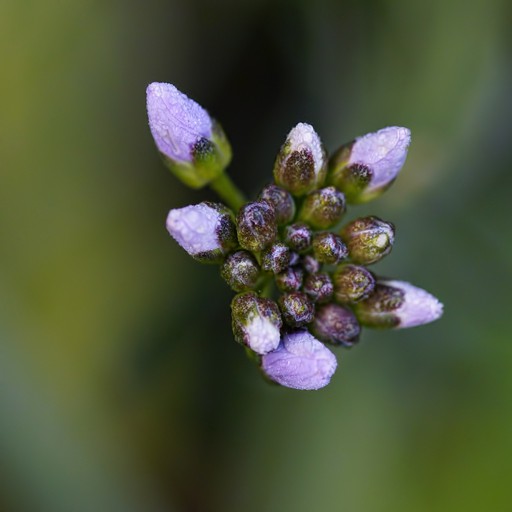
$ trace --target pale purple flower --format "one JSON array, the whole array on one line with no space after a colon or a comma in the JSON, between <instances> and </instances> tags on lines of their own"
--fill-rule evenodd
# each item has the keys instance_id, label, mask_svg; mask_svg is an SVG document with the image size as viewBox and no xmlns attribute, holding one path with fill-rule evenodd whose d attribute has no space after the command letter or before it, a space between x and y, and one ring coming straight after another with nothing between
<instances>
[{"instance_id":1,"label":"pale purple flower","mask_svg":"<svg viewBox=\"0 0 512 512\"><path fill-rule=\"evenodd\" d=\"M284 335L278 348L262 357L262 369L269 378L279 384L286 387L303 390L314 390L322 388L328 384L337 367L336 356L306 330L299 330Z\"/></svg>"},{"instance_id":2,"label":"pale purple flower","mask_svg":"<svg viewBox=\"0 0 512 512\"><path fill-rule=\"evenodd\" d=\"M178 162L191 162L193 157L192 152L195 145L202 139L212 139L212 120L206 111L197 103L178 90L173 84L154 82L147 87L147 110L150 129L156 144L160 152L173 161Z\"/></svg>"},{"instance_id":3,"label":"pale purple flower","mask_svg":"<svg viewBox=\"0 0 512 512\"><path fill-rule=\"evenodd\" d=\"M168 231L178 244L192 256L199 260L215 262L236 245L236 231L229 210L222 205L208 202L198 204L170 210L167 217L166 226Z\"/></svg>"},{"instance_id":4,"label":"pale purple flower","mask_svg":"<svg viewBox=\"0 0 512 512\"><path fill-rule=\"evenodd\" d=\"M350 156L347 163L348 167L356 165L363 166L371 171L371 177L369 183L364 191L364 195L368 196L377 191L388 186L394 180L404 164L411 138L409 129L402 127L387 127L376 132L367 134L356 139L352 146Z\"/></svg>"},{"instance_id":5,"label":"pale purple flower","mask_svg":"<svg viewBox=\"0 0 512 512\"><path fill-rule=\"evenodd\" d=\"M428 292L407 282L394 280L380 281L380 284L400 290L403 294L403 303L392 313L398 318L399 324L395 327L400 328L414 327L432 322L440 318L443 313L443 304L435 297Z\"/></svg>"}]
</instances>

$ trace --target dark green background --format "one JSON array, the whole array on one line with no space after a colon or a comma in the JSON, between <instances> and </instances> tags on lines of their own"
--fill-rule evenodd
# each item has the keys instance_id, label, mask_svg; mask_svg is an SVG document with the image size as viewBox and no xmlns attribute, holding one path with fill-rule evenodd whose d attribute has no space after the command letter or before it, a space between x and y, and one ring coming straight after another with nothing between
<instances>
[{"instance_id":1,"label":"dark green background","mask_svg":"<svg viewBox=\"0 0 512 512\"><path fill-rule=\"evenodd\" d=\"M279 512L342 511L355 512L507 511L512 505L512 328L511 146L512 78L510 43L511 3L501 0L297 1L238 1L4 0L0 7L0 510L8 512L142 512L165 511ZM431 290L445 305L444 319L432 325L399 332L366 332L359 346L350 351L339 350L340 366L330 386L320 392L299 392L267 386L231 337L229 304L231 295L214 267L202 266L191 260L168 235L163 224L168 210L213 197L209 191L188 191L161 165L147 126L144 89L150 81L171 81L221 120L235 148L230 174L252 196L269 179L274 157L289 129L299 121L313 123L330 151L351 138L388 125L404 125L412 129L413 140L404 172L386 196L354 212L377 215L397 224L397 241L393 253L375 269Z\"/></svg>"}]
</instances>

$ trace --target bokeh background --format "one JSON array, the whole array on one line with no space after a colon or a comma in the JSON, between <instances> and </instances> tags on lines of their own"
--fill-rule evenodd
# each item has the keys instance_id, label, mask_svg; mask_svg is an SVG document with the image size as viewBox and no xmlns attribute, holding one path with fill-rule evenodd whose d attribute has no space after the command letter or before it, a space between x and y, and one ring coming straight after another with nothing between
<instances>
[{"instance_id":1,"label":"bokeh background","mask_svg":"<svg viewBox=\"0 0 512 512\"><path fill-rule=\"evenodd\" d=\"M352 512L504 511L512 508L512 350L511 127L512 109L511 4L505 0L317 0L313 1L101 0L3 0L0 5L0 510L7 512L232 512L299 512L340 510ZM147 127L144 87L151 81L171 81L218 117L230 137L236 153L229 173L251 197L269 178L274 157L289 129L298 121L312 122L330 151L350 138L389 125L410 126L414 137L403 174L386 195L354 213L375 214L398 225L395 250L376 270L423 286L445 302L445 317L435 324L401 332L365 332L360 345L350 351L338 350L341 364L330 386L319 392L297 392L267 385L231 337L229 305L231 294L213 267L197 265L169 237L163 225L168 209L214 197L210 191L188 191L162 166Z\"/></svg>"}]
</instances>

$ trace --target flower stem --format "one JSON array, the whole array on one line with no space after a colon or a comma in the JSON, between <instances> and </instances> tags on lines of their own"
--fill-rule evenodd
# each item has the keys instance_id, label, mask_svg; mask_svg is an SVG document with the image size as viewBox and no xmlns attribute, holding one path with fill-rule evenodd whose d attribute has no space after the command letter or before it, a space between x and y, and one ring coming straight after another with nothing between
<instances>
[{"instance_id":1,"label":"flower stem","mask_svg":"<svg viewBox=\"0 0 512 512\"><path fill-rule=\"evenodd\" d=\"M226 204L236 212L240 209L241 206L247 202L247 201L244 195L227 174L225 171L220 176L209 183L210 187L215 191Z\"/></svg>"}]
</instances>

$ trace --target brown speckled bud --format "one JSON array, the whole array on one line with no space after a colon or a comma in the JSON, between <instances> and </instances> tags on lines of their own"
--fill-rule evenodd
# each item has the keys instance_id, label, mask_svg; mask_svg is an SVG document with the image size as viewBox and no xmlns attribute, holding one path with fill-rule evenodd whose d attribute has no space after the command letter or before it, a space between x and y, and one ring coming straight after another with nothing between
<instances>
[{"instance_id":1,"label":"brown speckled bud","mask_svg":"<svg viewBox=\"0 0 512 512\"><path fill-rule=\"evenodd\" d=\"M332 277L334 288L334 296L336 301L342 304L358 302L368 297L373 292L375 285L375 279L371 272L364 267L355 265L347 264L339 267Z\"/></svg>"},{"instance_id":2,"label":"brown speckled bud","mask_svg":"<svg viewBox=\"0 0 512 512\"><path fill-rule=\"evenodd\" d=\"M348 249L339 236L329 232L319 232L313 238L313 250L315 258L321 263L332 264L336 264L348 256Z\"/></svg>"},{"instance_id":3,"label":"brown speckled bud","mask_svg":"<svg viewBox=\"0 0 512 512\"><path fill-rule=\"evenodd\" d=\"M253 288L256 284L260 275L260 267L252 254L244 250L240 250L228 256L221 267L221 276L234 291L241 292Z\"/></svg>"},{"instance_id":4,"label":"brown speckled bud","mask_svg":"<svg viewBox=\"0 0 512 512\"><path fill-rule=\"evenodd\" d=\"M300 292L292 292L281 295L278 301L279 305L284 321L291 327L299 327L304 326L312 321L314 317L314 307L306 295Z\"/></svg>"},{"instance_id":5,"label":"brown speckled bud","mask_svg":"<svg viewBox=\"0 0 512 512\"><path fill-rule=\"evenodd\" d=\"M332 303L321 306L317 309L313 323L311 325L311 331L316 337L322 341L337 345L343 345L349 347L358 342L360 331L360 326L354 314L348 309L336 304Z\"/></svg>"},{"instance_id":6,"label":"brown speckled bud","mask_svg":"<svg viewBox=\"0 0 512 512\"><path fill-rule=\"evenodd\" d=\"M319 273L315 274L309 274L304 281L303 290L313 302L323 303L327 302L331 299L334 290L332 281L330 277L327 273Z\"/></svg>"},{"instance_id":7,"label":"brown speckled bud","mask_svg":"<svg viewBox=\"0 0 512 512\"><path fill-rule=\"evenodd\" d=\"M248 203L241 208L237 216L237 231L239 243L243 248L253 252L257 252L262 250L269 246L277 237L277 226L275 212L274 208L267 202L261 201L259 202L252 202Z\"/></svg>"},{"instance_id":8,"label":"brown speckled bud","mask_svg":"<svg viewBox=\"0 0 512 512\"><path fill-rule=\"evenodd\" d=\"M291 266L275 276L275 281L277 286L281 291L285 292L289 292L298 291L301 287L303 282L303 278L304 272L300 267L293 267Z\"/></svg>"},{"instance_id":9,"label":"brown speckled bud","mask_svg":"<svg viewBox=\"0 0 512 512\"><path fill-rule=\"evenodd\" d=\"M262 252L261 259L261 265L264 270L276 274L283 271L289 266L291 258L291 253L289 247L280 242L276 242Z\"/></svg>"},{"instance_id":10,"label":"brown speckled bud","mask_svg":"<svg viewBox=\"0 0 512 512\"><path fill-rule=\"evenodd\" d=\"M346 225L340 233L340 235L348 247L350 257L353 262L366 265L377 262L391 251L394 240L394 227L392 223L384 221L374 216L359 218Z\"/></svg>"},{"instance_id":11,"label":"brown speckled bud","mask_svg":"<svg viewBox=\"0 0 512 512\"><path fill-rule=\"evenodd\" d=\"M334 187L330 186L319 190L314 191L307 195L302 205L299 215L300 220L307 223L315 229L327 229L337 224L341 218L345 211L345 199L343 194Z\"/></svg>"},{"instance_id":12,"label":"brown speckled bud","mask_svg":"<svg viewBox=\"0 0 512 512\"><path fill-rule=\"evenodd\" d=\"M310 228L305 224L300 223L296 223L286 227L284 234L284 239L287 244L291 249L300 253L306 251L311 247L312 239L312 232Z\"/></svg>"},{"instance_id":13,"label":"brown speckled bud","mask_svg":"<svg viewBox=\"0 0 512 512\"><path fill-rule=\"evenodd\" d=\"M296 211L294 199L290 193L286 190L273 184L269 184L263 188L259 196L259 200L267 202L273 206L276 214L276 223L281 226L288 224L293 220Z\"/></svg>"}]
</instances>

